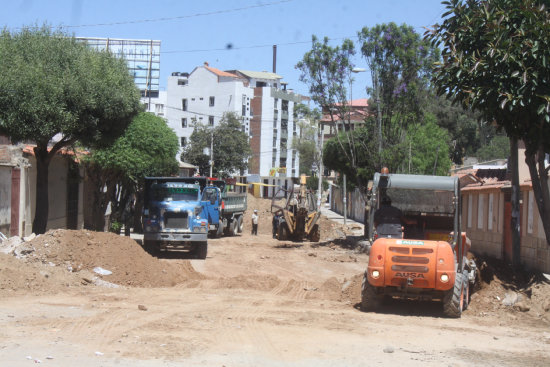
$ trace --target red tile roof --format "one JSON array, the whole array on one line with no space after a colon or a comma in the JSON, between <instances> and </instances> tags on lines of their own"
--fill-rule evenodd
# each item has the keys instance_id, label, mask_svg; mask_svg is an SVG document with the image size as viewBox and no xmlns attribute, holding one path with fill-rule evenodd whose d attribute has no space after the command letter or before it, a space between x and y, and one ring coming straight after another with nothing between
<instances>
[{"instance_id":1,"label":"red tile roof","mask_svg":"<svg viewBox=\"0 0 550 367\"><path fill-rule=\"evenodd\" d=\"M240 78L237 75L227 72L219 70L220 69L215 68L205 65L204 67L211 72L219 76L236 78Z\"/></svg>"}]
</instances>

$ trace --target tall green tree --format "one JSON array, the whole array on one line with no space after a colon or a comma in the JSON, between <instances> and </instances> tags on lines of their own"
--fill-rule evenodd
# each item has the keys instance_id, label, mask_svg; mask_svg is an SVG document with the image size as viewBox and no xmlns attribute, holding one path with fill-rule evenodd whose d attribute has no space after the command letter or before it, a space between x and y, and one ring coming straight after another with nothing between
<instances>
[{"instance_id":1,"label":"tall green tree","mask_svg":"<svg viewBox=\"0 0 550 367\"><path fill-rule=\"evenodd\" d=\"M349 91L347 87L354 81L352 76L354 67L352 60L355 50L353 42L346 38L340 46L330 46L327 36L320 42L316 36L312 36L312 48L303 57L301 61L297 63L296 67L301 73L300 78L309 88L309 93L313 101L323 108L323 119L333 126L338 132L334 138L333 143L339 146L330 146L328 150L337 150L340 155L340 161L346 161L345 166L339 165L336 170L341 173L354 172L353 176L358 180L357 186L361 188L367 187L363 175L358 175L357 171L361 169L360 163L361 157L367 149L367 140L356 140L356 136L351 118L351 111ZM324 147L323 154L328 151ZM329 162L335 157L330 157ZM323 158L325 163L327 158Z\"/></svg>"},{"instance_id":2,"label":"tall green tree","mask_svg":"<svg viewBox=\"0 0 550 367\"><path fill-rule=\"evenodd\" d=\"M210 157L205 150L210 148L213 138L213 175L223 177L227 177L238 172L242 174L247 167L248 161L252 154L247 134L242 129L241 122L235 113L229 112L223 115L219 125L214 128L195 122L194 130L187 145L183 150L181 156L181 160L199 166L200 171L203 175L209 173L210 165L209 166Z\"/></svg>"},{"instance_id":3,"label":"tall green tree","mask_svg":"<svg viewBox=\"0 0 550 367\"><path fill-rule=\"evenodd\" d=\"M299 157L299 172L308 175L312 174L312 166L316 165L317 167L321 167L321 154L319 144L320 135L319 134L319 122L321 115L319 110L315 108L311 109L307 106L303 104L296 104L294 110L294 120L299 126L300 135L293 138L292 144L292 148L298 151Z\"/></svg>"},{"instance_id":4,"label":"tall green tree","mask_svg":"<svg viewBox=\"0 0 550 367\"><path fill-rule=\"evenodd\" d=\"M408 162L404 167L403 171L413 174L430 175L438 175L443 176L448 175L451 166L449 137L447 131L436 124L435 116L430 114L426 114L424 123L413 124L409 127L407 136L408 150L407 158Z\"/></svg>"},{"instance_id":5,"label":"tall green tree","mask_svg":"<svg viewBox=\"0 0 550 367\"><path fill-rule=\"evenodd\" d=\"M429 85L432 64L439 58L439 50L433 47L409 26L404 24L399 26L394 23L375 25L371 28L365 27L358 34L362 55L366 61L371 73L372 87L367 88L375 103L378 131L377 137L380 153L385 147L394 150L405 140L407 126L422 121L422 108L429 93ZM381 165L396 165L391 162L377 162Z\"/></svg>"},{"instance_id":6,"label":"tall green tree","mask_svg":"<svg viewBox=\"0 0 550 367\"><path fill-rule=\"evenodd\" d=\"M488 121L495 121L511 139L511 160L515 171L512 181L514 261L519 261L519 187L517 171L517 140L523 140L526 148L525 159L530 172L535 198L542 220L547 241L550 246L550 194L548 184L548 169L545 165L545 153L550 152L550 69L548 65L550 58L550 14L547 0L485 0L477 1L451 0L445 2L447 9L443 21L426 34L428 40L443 47L443 61L436 66L434 81L438 88L439 94L446 95L467 107L479 110Z\"/></svg>"},{"instance_id":7,"label":"tall green tree","mask_svg":"<svg viewBox=\"0 0 550 367\"><path fill-rule=\"evenodd\" d=\"M150 113L143 112L136 116L123 135L118 138L110 147L94 149L90 155L83 158L85 165L85 176L87 191L86 196L90 202L85 209L85 228L99 231L103 230L105 214L108 204L111 203L111 213L112 221L121 222L123 212L133 195L136 195L136 212L139 213L142 201L142 190L145 176L168 176L177 173L178 167L176 156L179 148L177 136L172 129L167 126L165 120Z\"/></svg>"},{"instance_id":8,"label":"tall green tree","mask_svg":"<svg viewBox=\"0 0 550 367\"><path fill-rule=\"evenodd\" d=\"M495 135L488 143L480 147L477 151L475 155L480 162L493 160L498 159L507 159L510 155L510 142L508 137L504 135Z\"/></svg>"},{"instance_id":9,"label":"tall green tree","mask_svg":"<svg viewBox=\"0 0 550 367\"><path fill-rule=\"evenodd\" d=\"M33 141L36 145L34 152L37 166L36 193L36 209L32 227L34 233L45 233L48 215L48 167L53 156L61 149L77 143L92 147L108 144L122 134L132 119L140 110L139 93L124 61L108 53L92 50L60 30L53 31L47 26L37 27L25 27L16 33L4 28L0 35L0 133L10 137L12 142Z\"/></svg>"}]
</instances>

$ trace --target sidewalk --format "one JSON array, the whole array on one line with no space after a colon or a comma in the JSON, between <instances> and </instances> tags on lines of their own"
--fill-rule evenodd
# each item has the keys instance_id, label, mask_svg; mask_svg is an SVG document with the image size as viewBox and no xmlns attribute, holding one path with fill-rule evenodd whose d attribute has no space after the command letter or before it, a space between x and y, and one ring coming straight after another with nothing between
<instances>
[{"instance_id":1,"label":"sidewalk","mask_svg":"<svg viewBox=\"0 0 550 367\"><path fill-rule=\"evenodd\" d=\"M344 225L344 216L339 214L335 212L330 209L330 204L322 204L321 207L321 214L325 216L328 219L340 224ZM353 230L353 231L358 233L363 234L364 230L364 224L356 221L348 217L345 222L346 226Z\"/></svg>"}]
</instances>

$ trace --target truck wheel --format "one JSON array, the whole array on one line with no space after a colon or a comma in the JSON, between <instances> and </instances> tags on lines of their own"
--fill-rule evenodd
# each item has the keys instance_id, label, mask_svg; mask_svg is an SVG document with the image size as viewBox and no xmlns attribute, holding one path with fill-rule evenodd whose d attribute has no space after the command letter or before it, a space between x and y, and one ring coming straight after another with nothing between
<instances>
[{"instance_id":1,"label":"truck wheel","mask_svg":"<svg viewBox=\"0 0 550 367\"><path fill-rule=\"evenodd\" d=\"M464 278L462 273L456 273L454 288L446 292L443 299L443 311L445 316L453 318L460 318L464 307Z\"/></svg>"},{"instance_id":2,"label":"truck wheel","mask_svg":"<svg viewBox=\"0 0 550 367\"><path fill-rule=\"evenodd\" d=\"M361 294L361 309L364 311L376 311L380 306L383 300L383 296L376 293L376 288L369 283L367 273L366 271L363 278Z\"/></svg>"},{"instance_id":3,"label":"truck wheel","mask_svg":"<svg viewBox=\"0 0 550 367\"><path fill-rule=\"evenodd\" d=\"M308 236L308 238L310 242L319 242L320 238L320 232L318 224L315 224L312 229Z\"/></svg>"},{"instance_id":4,"label":"truck wheel","mask_svg":"<svg viewBox=\"0 0 550 367\"><path fill-rule=\"evenodd\" d=\"M238 233L242 233L243 231L243 215L239 215L238 217L237 224Z\"/></svg>"},{"instance_id":5,"label":"truck wheel","mask_svg":"<svg viewBox=\"0 0 550 367\"><path fill-rule=\"evenodd\" d=\"M224 230L223 222L221 219L218 224L218 227L216 232L215 233L215 238L219 238L222 237Z\"/></svg>"},{"instance_id":6,"label":"truck wheel","mask_svg":"<svg viewBox=\"0 0 550 367\"><path fill-rule=\"evenodd\" d=\"M143 247L149 254L153 255L158 254L159 250L159 244L157 241L149 240L143 240Z\"/></svg>"},{"instance_id":7,"label":"truck wheel","mask_svg":"<svg viewBox=\"0 0 550 367\"><path fill-rule=\"evenodd\" d=\"M234 236L236 232L237 228L236 229L237 223L236 219L237 218L233 219L229 222L227 232L229 236Z\"/></svg>"},{"instance_id":8,"label":"truck wheel","mask_svg":"<svg viewBox=\"0 0 550 367\"><path fill-rule=\"evenodd\" d=\"M287 240L288 230L287 231L287 226L285 222L283 222L279 224L278 229L278 240L285 241L283 240Z\"/></svg>"},{"instance_id":9,"label":"truck wheel","mask_svg":"<svg viewBox=\"0 0 550 367\"><path fill-rule=\"evenodd\" d=\"M207 241L204 241L197 243L195 251L196 257L198 259L206 259L207 253Z\"/></svg>"}]
</instances>

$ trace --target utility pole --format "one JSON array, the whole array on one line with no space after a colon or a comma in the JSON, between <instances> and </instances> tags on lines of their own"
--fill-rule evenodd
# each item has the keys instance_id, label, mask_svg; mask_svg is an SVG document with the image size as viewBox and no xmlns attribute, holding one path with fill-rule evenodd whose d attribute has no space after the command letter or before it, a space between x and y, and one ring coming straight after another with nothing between
<instances>
[{"instance_id":1,"label":"utility pole","mask_svg":"<svg viewBox=\"0 0 550 367\"><path fill-rule=\"evenodd\" d=\"M346 180L346 174L344 174L343 177L343 207L344 219L344 225L346 225L347 215L347 199Z\"/></svg>"},{"instance_id":2,"label":"utility pole","mask_svg":"<svg viewBox=\"0 0 550 367\"><path fill-rule=\"evenodd\" d=\"M321 132L320 139L318 146L319 146L319 163L318 167L319 171L318 178L319 182L318 183L318 207L320 211L321 205L322 199L322 188L323 166L323 150L324 132L324 128L322 123L320 123L321 128Z\"/></svg>"},{"instance_id":3,"label":"utility pole","mask_svg":"<svg viewBox=\"0 0 550 367\"><path fill-rule=\"evenodd\" d=\"M211 129L211 136L210 153L210 176L208 177L213 177L213 163L214 165L213 156L213 129Z\"/></svg>"},{"instance_id":4,"label":"utility pole","mask_svg":"<svg viewBox=\"0 0 550 367\"><path fill-rule=\"evenodd\" d=\"M376 95L377 113L378 131L379 145L378 149L378 153L381 154L382 150L382 126L381 115L380 100L379 81L378 70L376 66L375 69L375 80L374 80Z\"/></svg>"}]
</instances>

